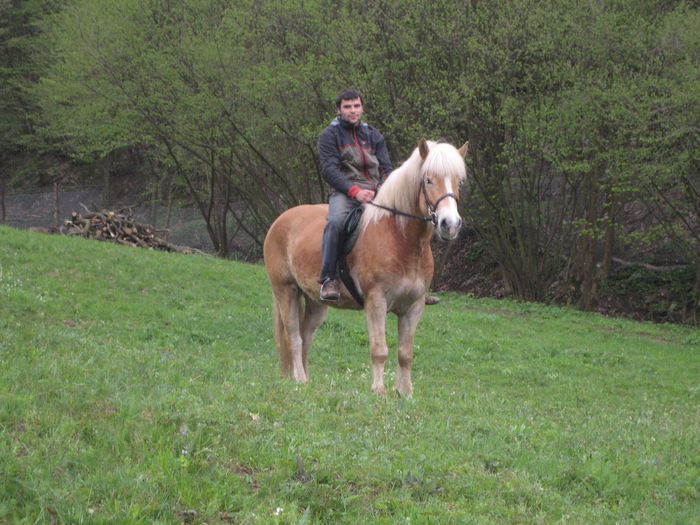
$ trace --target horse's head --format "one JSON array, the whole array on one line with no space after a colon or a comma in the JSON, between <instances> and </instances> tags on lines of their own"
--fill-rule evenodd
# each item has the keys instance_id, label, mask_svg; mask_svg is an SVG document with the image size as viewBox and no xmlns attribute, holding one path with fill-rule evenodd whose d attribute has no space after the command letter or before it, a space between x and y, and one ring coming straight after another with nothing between
<instances>
[{"instance_id":1,"label":"horse's head","mask_svg":"<svg viewBox=\"0 0 700 525\"><path fill-rule=\"evenodd\" d=\"M438 236L443 240L452 240L456 238L463 222L458 211L459 186L466 178L466 169L464 159L467 153L468 142L458 149L448 143L434 143L421 139L418 147L421 159L422 195L426 212L433 216L433 220Z\"/></svg>"}]
</instances>

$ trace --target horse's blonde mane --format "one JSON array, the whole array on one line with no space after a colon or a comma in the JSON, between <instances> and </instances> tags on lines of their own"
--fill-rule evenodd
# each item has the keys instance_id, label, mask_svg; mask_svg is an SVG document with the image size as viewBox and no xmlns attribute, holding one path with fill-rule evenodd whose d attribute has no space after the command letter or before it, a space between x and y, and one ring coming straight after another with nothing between
<instances>
[{"instance_id":1,"label":"horse's blonde mane","mask_svg":"<svg viewBox=\"0 0 700 525\"><path fill-rule=\"evenodd\" d=\"M451 144L427 141L429 153L424 162L417 147L409 158L399 167L394 170L381 187L374 200L377 204L408 213L414 213L414 209L419 197L421 181L424 176L429 173L433 176L445 178L456 178L460 183L467 177L463 156ZM362 231L370 224L377 221L383 217L391 214L391 212L370 204L366 204L364 209L360 225ZM399 227L403 228L408 218L396 214Z\"/></svg>"}]
</instances>

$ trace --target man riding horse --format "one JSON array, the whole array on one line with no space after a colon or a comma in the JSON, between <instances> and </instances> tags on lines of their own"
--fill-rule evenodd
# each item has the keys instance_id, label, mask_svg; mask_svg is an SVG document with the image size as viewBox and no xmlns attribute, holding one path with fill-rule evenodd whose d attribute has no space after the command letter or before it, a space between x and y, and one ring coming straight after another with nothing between
<instances>
[{"instance_id":1,"label":"man riding horse","mask_svg":"<svg viewBox=\"0 0 700 525\"><path fill-rule=\"evenodd\" d=\"M320 295L321 301L332 302L338 301L340 296L337 263L341 248L340 243L341 234L349 214L363 204L372 201L379 187L394 169L388 155L385 139L379 131L360 120L364 111L362 97L355 89L348 88L341 91L336 97L337 117L322 132L318 141L320 164L323 177L333 190L330 196L327 220L322 239L322 266L319 281L322 285ZM439 298L426 295L426 304L437 304Z\"/></svg>"}]
</instances>

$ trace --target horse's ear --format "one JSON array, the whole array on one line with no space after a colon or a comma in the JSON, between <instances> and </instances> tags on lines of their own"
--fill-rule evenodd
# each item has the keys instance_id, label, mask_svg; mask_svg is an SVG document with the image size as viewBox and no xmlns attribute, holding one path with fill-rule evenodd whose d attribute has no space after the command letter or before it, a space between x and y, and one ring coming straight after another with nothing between
<instances>
[{"instance_id":1,"label":"horse's ear","mask_svg":"<svg viewBox=\"0 0 700 525\"><path fill-rule=\"evenodd\" d=\"M422 138L419 143L418 147L421 158L424 160L428 157L429 150L428 144L425 138Z\"/></svg>"},{"instance_id":2,"label":"horse's ear","mask_svg":"<svg viewBox=\"0 0 700 525\"><path fill-rule=\"evenodd\" d=\"M467 140L458 150L458 151L465 159L468 151L468 146L469 144Z\"/></svg>"}]
</instances>

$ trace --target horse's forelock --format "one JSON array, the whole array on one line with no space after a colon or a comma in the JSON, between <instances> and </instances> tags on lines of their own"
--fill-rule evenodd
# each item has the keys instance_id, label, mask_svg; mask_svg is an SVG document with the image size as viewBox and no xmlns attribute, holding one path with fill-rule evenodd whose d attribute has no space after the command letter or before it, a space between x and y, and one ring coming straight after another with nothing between
<instances>
[{"instance_id":1,"label":"horse's forelock","mask_svg":"<svg viewBox=\"0 0 700 525\"><path fill-rule=\"evenodd\" d=\"M466 176L466 170L463 157L455 147L447 143L429 143L430 149L427 157L421 167L421 174L425 175L429 174L446 178L456 177L461 182L465 180Z\"/></svg>"}]
</instances>

